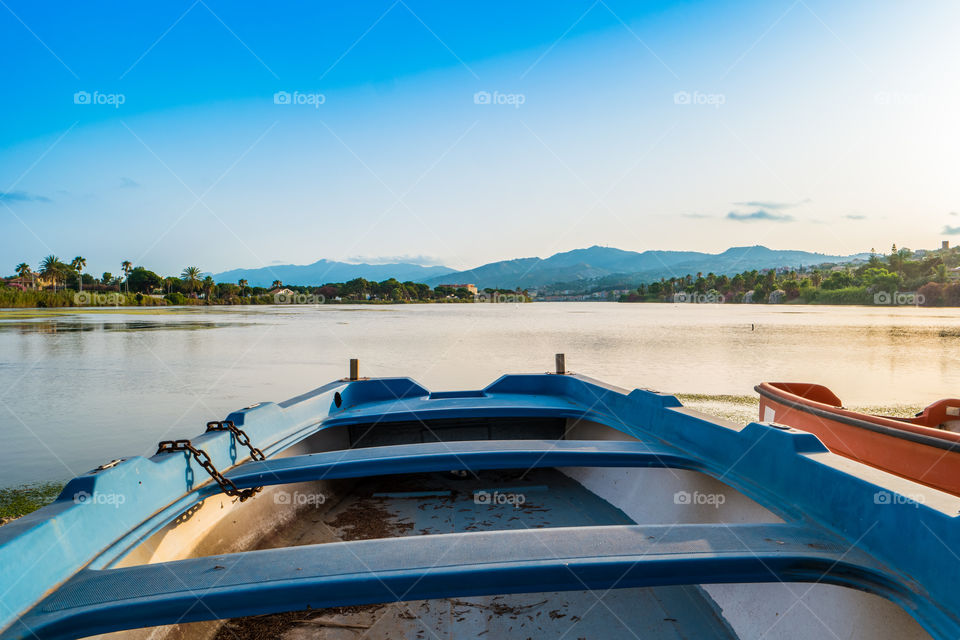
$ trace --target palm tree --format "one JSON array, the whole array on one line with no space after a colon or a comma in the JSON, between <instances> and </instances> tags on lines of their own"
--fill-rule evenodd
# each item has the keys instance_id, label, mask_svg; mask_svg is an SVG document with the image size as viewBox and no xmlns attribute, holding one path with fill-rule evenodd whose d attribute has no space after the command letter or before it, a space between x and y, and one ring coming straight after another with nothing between
<instances>
[{"instance_id":1,"label":"palm tree","mask_svg":"<svg viewBox=\"0 0 960 640\"><path fill-rule=\"evenodd\" d=\"M181 274L181 278L185 283L188 289L192 292L200 288L200 278L201 272L200 267L188 267L183 270Z\"/></svg>"},{"instance_id":2,"label":"palm tree","mask_svg":"<svg viewBox=\"0 0 960 640\"><path fill-rule=\"evenodd\" d=\"M51 254L43 259L41 263L41 274L53 282L54 292L56 292L57 283L62 275L64 265L57 256Z\"/></svg>"},{"instance_id":3,"label":"palm tree","mask_svg":"<svg viewBox=\"0 0 960 640\"><path fill-rule=\"evenodd\" d=\"M19 277L24 280L33 275L31 268L27 263L19 263L16 267L16 272Z\"/></svg>"},{"instance_id":4,"label":"palm tree","mask_svg":"<svg viewBox=\"0 0 960 640\"><path fill-rule=\"evenodd\" d=\"M283 287L283 284L281 280L278 279L273 281L271 288L275 289Z\"/></svg>"},{"instance_id":5,"label":"palm tree","mask_svg":"<svg viewBox=\"0 0 960 640\"><path fill-rule=\"evenodd\" d=\"M240 288L240 293L241 297L243 297L245 293L246 288L248 285L248 281L245 279L239 279L238 284Z\"/></svg>"},{"instance_id":6,"label":"palm tree","mask_svg":"<svg viewBox=\"0 0 960 640\"><path fill-rule=\"evenodd\" d=\"M205 294L205 298L209 304L212 292L216 285L212 277L208 275L204 278L203 283L203 287Z\"/></svg>"},{"instance_id":7,"label":"palm tree","mask_svg":"<svg viewBox=\"0 0 960 640\"><path fill-rule=\"evenodd\" d=\"M82 292L82 271L86 264L86 259L80 256L78 256L73 259L70 266L77 271L78 275L78 279L79 291Z\"/></svg>"},{"instance_id":8,"label":"palm tree","mask_svg":"<svg viewBox=\"0 0 960 640\"><path fill-rule=\"evenodd\" d=\"M122 269L125 276L125 280L128 279L129 275L133 268L131 261L122 261ZM129 292L129 286L127 281L125 287L128 294Z\"/></svg>"}]
</instances>

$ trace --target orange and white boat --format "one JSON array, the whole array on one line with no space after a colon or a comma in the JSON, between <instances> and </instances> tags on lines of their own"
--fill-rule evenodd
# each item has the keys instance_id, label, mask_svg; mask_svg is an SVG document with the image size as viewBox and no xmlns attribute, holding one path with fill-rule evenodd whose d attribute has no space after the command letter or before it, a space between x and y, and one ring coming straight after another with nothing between
<instances>
[{"instance_id":1,"label":"orange and white boat","mask_svg":"<svg viewBox=\"0 0 960 640\"><path fill-rule=\"evenodd\" d=\"M774 422L813 433L833 452L912 480L960 496L960 399L945 399L932 404L911 419L867 414L843 408L841 400L825 386L807 383L765 383L754 388L760 395L760 420Z\"/></svg>"}]
</instances>

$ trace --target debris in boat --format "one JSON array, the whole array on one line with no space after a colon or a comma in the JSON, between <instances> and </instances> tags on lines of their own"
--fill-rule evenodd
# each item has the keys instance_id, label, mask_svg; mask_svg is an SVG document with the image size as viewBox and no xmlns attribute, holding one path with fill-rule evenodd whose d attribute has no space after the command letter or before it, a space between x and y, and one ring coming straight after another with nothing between
<instances>
[{"instance_id":1,"label":"debris in boat","mask_svg":"<svg viewBox=\"0 0 960 640\"><path fill-rule=\"evenodd\" d=\"M340 622L324 618L316 618L305 621L315 625L336 628L359 630L369 630L372 625L362 624L355 624Z\"/></svg>"},{"instance_id":2,"label":"debris in boat","mask_svg":"<svg viewBox=\"0 0 960 640\"><path fill-rule=\"evenodd\" d=\"M212 640L276 640L283 637L285 633L304 624L334 628L352 629L366 633L371 628L360 623L336 622L333 618L350 618L362 615L367 615L374 619L378 618L378 612L388 605L376 604L329 608L321 610L323 616L317 617L318 610L307 610L234 619L223 624Z\"/></svg>"},{"instance_id":3,"label":"debris in boat","mask_svg":"<svg viewBox=\"0 0 960 640\"><path fill-rule=\"evenodd\" d=\"M331 520L327 520L326 524L336 529L344 541L397 537L414 528L413 523L402 523L394 520L395 515L388 511L384 506L382 499L374 498L362 498L351 504Z\"/></svg>"},{"instance_id":4,"label":"debris in boat","mask_svg":"<svg viewBox=\"0 0 960 640\"><path fill-rule=\"evenodd\" d=\"M541 606L549 602L546 599L532 604L511 606L500 602L495 602L498 597L488 604L475 603L457 599L447 599L452 605L482 609L488 609L498 616L509 614L519 614L526 610Z\"/></svg>"}]
</instances>

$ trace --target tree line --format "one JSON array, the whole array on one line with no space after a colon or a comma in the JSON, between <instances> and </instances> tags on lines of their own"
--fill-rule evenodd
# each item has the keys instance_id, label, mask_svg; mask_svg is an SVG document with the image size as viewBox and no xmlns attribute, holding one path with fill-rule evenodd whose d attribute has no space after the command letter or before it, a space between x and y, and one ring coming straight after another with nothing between
<instances>
[{"instance_id":1,"label":"tree line","mask_svg":"<svg viewBox=\"0 0 960 640\"><path fill-rule=\"evenodd\" d=\"M105 271L99 278L85 272L86 259L79 256L67 262L51 254L42 260L36 272L24 261L15 267L16 278L7 280L0 288L0 306L86 306L97 303L102 298L98 294L111 294L104 304L265 304L307 302L475 302L478 297L466 288L441 285L432 288L426 284L392 278L379 282L358 278L343 283L327 283L320 286L285 285L281 280L275 280L270 287L250 286L245 278L233 283L217 282L198 267L190 266L183 269L179 276L162 276L142 266L135 266L129 261L123 261L117 274ZM528 300L527 292L489 288L483 290L480 300L508 295Z\"/></svg>"},{"instance_id":2,"label":"tree line","mask_svg":"<svg viewBox=\"0 0 960 640\"><path fill-rule=\"evenodd\" d=\"M782 302L831 304L893 304L899 299L926 306L960 306L960 273L953 271L960 263L960 252L956 248L916 252L893 245L888 255L878 255L873 250L868 260L852 265L824 265L791 269L747 270L732 276L700 273L667 278L641 284L633 293L620 297L623 302L674 302L681 301L769 303ZM894 294L910 292L911 297L896 298Z\"/></svg>"}]
</instances>

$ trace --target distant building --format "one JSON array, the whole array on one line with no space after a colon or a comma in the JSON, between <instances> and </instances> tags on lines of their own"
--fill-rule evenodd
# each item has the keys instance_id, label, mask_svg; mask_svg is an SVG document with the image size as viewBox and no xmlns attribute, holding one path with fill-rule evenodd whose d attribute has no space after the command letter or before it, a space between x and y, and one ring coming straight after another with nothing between
<instances>
[{"instance_id":1,"label":"distant building","mask_svg":"<svg viewBox=\"0 0 960 640\"><path fill-rule=\"evenodd\" d=\"M268 295L273 296L276 302L288 302L292 301L295 292L287 288L275 288L268 291Z\"/></svg>"},{"instance_id":2,"label":"distant building","mask_svg":"<svg viewBox=\"0 0 960 640\"><path fill-rule=\"evenodd\" d=\"M17 277L5 280L5 284L10 287L24 291L28 289L35 289L37 285L36 277L32 275L31 276L21 277Z\"/></svg>"},{"instance_id":3,"label":"distant building","mask_svg":"<svg viewBox=\"0 0 960 640\"><path fill-rule=\"evenodd\" d=\"M947 240L943 240L942 243L942 247L941 245L942 250L946 250L949 249L949 241Z\"/></svg>"},{"instance_id":4,"label":"distant building","mask_svg":"<svg viewBox=\"0 0 960 640\"><path fill-rule=\"evenodd\" d=\"M475 284L442 284L437 286L450 287L454 289L466 289L471 293L475 295L479 292Z\"/></svg>"},{"instance_id":5,"label":"distant building","mask_svg":"<svg viewBox=\"0 0 960 640\"><path fill-rule=\"evenodd\" d=\"M947 270L947 275L949 280L953 282L960 280L960 266L958 266Z\"/></svg>"}]
</instances>

